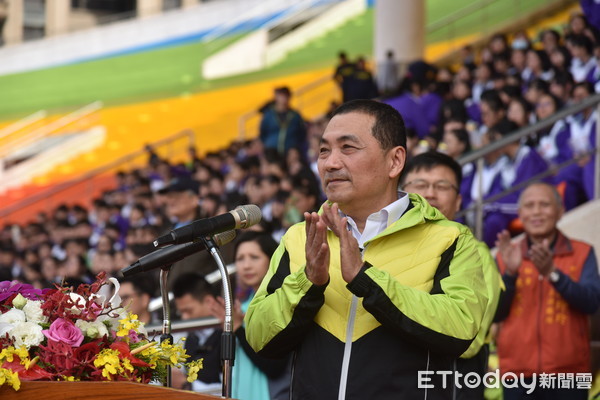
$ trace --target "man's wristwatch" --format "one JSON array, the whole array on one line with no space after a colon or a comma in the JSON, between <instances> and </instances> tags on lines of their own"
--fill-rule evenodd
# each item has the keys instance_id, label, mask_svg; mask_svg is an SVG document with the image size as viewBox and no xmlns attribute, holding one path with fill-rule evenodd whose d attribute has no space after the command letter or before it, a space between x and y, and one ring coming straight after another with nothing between
<instances>
[{"instance_id":1,"label":"man's wristwatch","mask_svg":"<svg viewBox=\"0 0 600 400\"><path fill-rule=\"evenodd\" d=\"M549 275L549 280L550 282L555 283L560 279L560 275L558 271L557 270L553 270Z\"/></svg>"}]
</instances>

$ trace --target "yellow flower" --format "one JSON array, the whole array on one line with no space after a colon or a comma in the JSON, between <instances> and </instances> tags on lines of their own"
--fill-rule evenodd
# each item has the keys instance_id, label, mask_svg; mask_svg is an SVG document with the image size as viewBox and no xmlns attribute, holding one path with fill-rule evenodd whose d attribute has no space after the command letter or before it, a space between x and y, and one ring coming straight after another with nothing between
<instances>
[{"instance_id":1,"label":"yellow flower","mask_svg":"<svg viewBox=\"0 0 600 400\"><path fill-rule=\"evenodd\" d=\"M153 346L146 348L139 353L140 354L140 358L144 360L153 368L155 368L157 364L161 357L161 354L159 349L155 342L154 344L153 342Z\"/></svg>"},{"instance_id":2,"label":"yellow flower","mask_svg":"<svg viewBox=\"0 0 600 400\"><path fill-rule=\"evenodd\" d=\"M21 346L15 350L15 354L21 359L28 358L29 356L29 354L27 349L25 346Z\"/></svg>"},{"instance_id":3,"label":"yellow flower","mask_svg":"<svg viewBox=\"0 0 600 400\"><path fill-rule=\"evenodd\" d=\"M102 375L109 380L111 380L113 375L123 372L123 368L121 365L119 355L120 357L120 353L116 350L108 349L104 349L99 353L94 361L94 366L102 369Z\"/></svg>"},{"instance_id":4,"label":"yellow flower","mask_svg":"<svg viewBox=\"0 0 600 400\"><path fill-rule=\"evenodd\" d=\"M72 376L65 376L63 375L57 380L62 381L66 381L71 382L76 381L80 381L80 378L79 378Z\"/></svg>"},{"instance_id":5,"label":"yellow flower","mask_svg":"<svg viewBox=\"0 0 600 400\"><path fill-rule=\"evenodd\" d=\"M29 358L23 359L21 359L21 364L24 365L26 370L28 370L32 367L36 365L39 360L39 356L35 356L33 359L29 360Z\"/></svg>"},{"instance_id":6,"label":"yellow flower","mask_svg":"<svg viewBox=\"0 0 600 400\"><path fill-rule=\"evenodd\" d=\"M203 368L203 359L199 359L199 360L188 362L190 363L186 364L188 371L187 381L191 383L198 379L197 378L197 377L199 370Z\"/></svg>"},{"instance_id":7,"label":"yellow flower","mask_svg":"<svg viewBox=\"0 0 600 400\"><path fill-rule=\"evenodd\" d=\"M138 320L138 316L135 314L129 313L126 317L120 320L119 319L119 324L117 334L117 336L122 337L127 336L131 330L137 331L140 325L140 321Z\"/></svg>"},{"instance_id":8,"label":"yellow flower","mask_svg":"<svg viewBox=\"0 0 600 400\"><path fill-rule=\"evenodd\" d=\"M20 364L24 365L26 369L29 369L29 365L31 362L31 360L29 360L29 354L27 349L24 345L14 350L13 355L17 355L18 356L20 360Z\"/></svg>"},{"instance_id":9,"label":"yellow flower","mask_svg":"<svg viewBox=\"0 0 600 400\"><path fill-rule=\"evenodd\" d=\"M163 358L170 361L171 364L174 365L185 362L185 359L190 356L185 354L185 350L179 345L172 345L167 341L162 341L160 347L161 345L161 351L163 354Z\"/></svg>"},{"instance_id":10,"label":"yellow flower","mask_svg":"<svg viewBox=\"0 0 600 400\"><path fill-rule=\"evenodd\" d=\"M15 346L10 346L0 351L0 361L4 361L11 362L13 361L13 357L16 351L14 347Z\"/></svg>"},{"instance_id":11,"label":"yellow flower","mask_svg":"<svg viewBox=\"0 0 600 400\"><path fill-rule=\"evenodd\" d=\"M14 390L17 391L20 389L20 385L21 383L17 372L12 372L11 370L3 368L0 368L0 386L7 384L13 387Z\"/></svg>"},{"instance_id":12,"label":"yellow flower","mask_svg":"<svg viewBox=\"0 0 600 400\"><path fill-rule=\"evenodd\" d=\"M125 370L125 369L131 372L135 371L134 370L133 366L131 364L130 360L127 358L126 358L122 360L122 369Z\"/></svg>"}]
</instances>

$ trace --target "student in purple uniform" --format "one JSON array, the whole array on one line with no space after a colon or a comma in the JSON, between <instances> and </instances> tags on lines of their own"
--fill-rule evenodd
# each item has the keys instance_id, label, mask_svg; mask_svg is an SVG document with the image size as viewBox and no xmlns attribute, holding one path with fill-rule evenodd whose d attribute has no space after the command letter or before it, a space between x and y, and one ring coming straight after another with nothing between
<instances>
[{"instance_id":1,"label":"student in purple uniform","mask_svg":"<svg viewBox=\"0 0 600 400\"><path fill-rule=\"evenodd\" d=\"M589 74L594 68L597 62L597 61L593 54L593 43L590 38L583 34L575 34L568 37L569 46L568 47L572 56L570 71L575 82L584 82Z\"/></svg>"},{"instance_id":2,"label":"student in purple uniform","mask_svg":"<svg viewBox=\"0 0 600 400\"><path fill-rule=\"evenodd\" d=\"M444 129L442 142L440 145L440 149L456 161L461 157L471 151L471 147L469 139L469 134L462 123L462 127L456 123L453 124L459 126L452 128L452 121L449 121ZM459 193L461 194L462 198L466 198L470 199L470 194L471 186L475 170L475 166L473 163L469 163L462 166L462 176Z\"/></svg>"},{"instance_id":3,"label":"student in purple uniform","mask_svg":"<svg viewBox=\"0 0 600 400\"><path fill-rule=\"evenodd\" d=\"M595 29L600 30L600 3L594 0L580 0L580 5L583 12L585 16L585 20Z\"/></svg>"},{"instance_id":4,"label":"student in purple uniform","mask_svg":"<svg viewBox=\"0 0 600 400\"><path fill-rule=\"evenodd\" d=\"M424 91L424 83L410 77L405 77L401 85L404 89L403 93L399 96L386 100L385 102L400 112L404 119L405 125L408 128L414 129L419 139L424 139L429 133L429 125L426 118L422 117L426 114L421 97Z\"/></svg>"},{"instance_id":5,"label":"student in purple uniform","mask_svg":"<svg viewBox=\"0 0 600 400\"><path fill-rule=\"evenodd\" d=\"M463 198L463 209L466 209L481 198L485 200L498 193L503 190L501 172L507 165L509 161L507 157L503 154L502 149L500 149L489 153L484 156L484 166L482 170L474 167L472 171L468 171L463 177L463 182L461 186L461 194ZM468 212L465 216L467 223L471 226L475 226L475 212ZM490 144L493 140L490 135L490 132L486 132L482 137L482 147ZM493 239L489 239L493 244Z\"/></svg>"},{"instance_id":6,"label":"student in purple uniform","mask_svg":"<svg viewBox=\"0 0 600 400\"><path fill-rule=\"evenodd\" d=\"M549 57L545 51L541 50L529 49L526 55L526 67L522 74L523 81L526 86L535 79L540 79L548 81L552 78L553 74Z\"/></svg>"},{"instance_id":7,"label":"student in purple uniform","mask_svg":"<svg viewBox=\"0 0 600 400\"><path fill-rule=\"evenodd\" d=\"M560 134L564 136L564 132L566 132L566 124L564 120L559 120L550 127L539 132L537 132L538 141L537 152L550 164L558 164L561 162L557 140ZM535 113L537 121L541 121L551 116L561 108L560 100L555 96L551 94L545 94L540 97L539 101L535 106Z\"/></svg>"},{"instance_id":8,"label":"student in purple uniform","mask_svg":"<svg viewBox=\"0 0 600 400\"><path fill-rule=\"evenodd\" d=\"M421 104L425 113L424 115L428 123L429 133L435 132L440 122L440 113L444 100L444 96L449 90L449 85L444 82L437 82L430 86L421 97Z\"/></svg>"},{"instance_id":9,"label":"student in purple uniform","mask_svg":"<svg viewBox=\"0 0 600 400\"><path fill-rule=\"evenodd\" d=\"M481 122L481 115L478 103L474 102L471 95L471 86L469 82L465 80L456 80L452 86L452 95L455 100L461 101L464 105L468 118L478 124L482 123Z\"/></svg>"},{"instance_id":10,"label":"student in purple uniform","mask_svg":"<svg viewBox=\"0 0 600 400\"><path fill-rule=\"evenodd\" d=\"M592 149L591 136L595 133L597 117L597 113L591 108L587 108L580 113L567 118L567 129L561 134L557 136L558 159L566 161L578 157L583 157L580 162L572 164L562 169L556 174L555 181L556 184L565 184L564 199L565 210L569 210L588 200L584 186L583 171L582 166L588 162L588 158L584 156ZM575 104L580 103L594 93L592 85L588 82L580 82L575 85L572 92L572 99Z\"/></svg>"},{"instance_id":11,"label":"student in purple uniform","mask_svg":"<svg viewBox=\"0 0 600 400\"><path fill-rule=\"evenodd\" d=\"M473 147L477 148L482 146L482 136L488 131L490 127L496 124L505 118L506 114L506 108L497 90L486 90L481 96L480 108L482 124L476 132L471 132L471 143Z\"/></svg>"},{"instance_id":12,"label":"student in purple uniform","mask_svg":"<svg viewBox=\"0 0 600 400\"><path fill-rule=\"evenodd\" d=\"M526 145L522 145L517 141L504 146L501 151L509 160L500 173L502 180L502 191L515 187L548 170L548 163L538 154L536 150ZM484 221L484 241L491 247L495 243L498 233L508 228L510 224L517 216L517 205L519 196L522 190L517 190L504 196L486 207L486 213ZM515 132L519 127L513 122L506 119L491 128L489 132L490 138L495 141ZM551 177L542 180L551 183Z\"/></svg>"}]
</instances>

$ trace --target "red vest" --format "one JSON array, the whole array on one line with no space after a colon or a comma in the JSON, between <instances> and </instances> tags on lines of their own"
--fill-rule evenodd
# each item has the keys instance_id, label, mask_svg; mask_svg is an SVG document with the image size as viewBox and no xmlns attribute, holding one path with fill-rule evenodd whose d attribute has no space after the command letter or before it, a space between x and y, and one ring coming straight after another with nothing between
<instances>
[{"instance_id":1,"label":"red vest","mask_svg":"<svg viewBox=\"0 0 600 400\"><path fill-rule=\"evenodd\" d=\"M572 308L554 288L548 280L540 276L536 268L527 256L528 248L527 239L522 239L521 246L523 259L518 275L515 294L508 317L501 324L497 342L501 373L509 372L522 373L526 376L530 376L534 373L571 373L590 372L590 335L589 316ZM567 238L559 231L554 250L554 266L576 282L580 280L582 269L592 247L588 244ZM498 261L500 270L503 274L506 266L498 252Z\"/></svg>"}]
</instances>

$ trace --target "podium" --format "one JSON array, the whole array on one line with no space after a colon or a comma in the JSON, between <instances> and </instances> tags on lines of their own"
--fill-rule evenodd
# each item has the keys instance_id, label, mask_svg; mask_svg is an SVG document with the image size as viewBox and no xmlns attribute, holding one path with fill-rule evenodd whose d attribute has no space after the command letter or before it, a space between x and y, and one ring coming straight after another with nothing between
<instances>
[{"instance_id":1,"label":"podium","mask_svg":"<svg viewBox=\"0 0 600 400\"><path fill-rule=\"evenodd\" d=\"M166 400L216 400L225 398L152 385L129 382L84 381L80 382L32 381L22 381L20 390L16 391L11 387L7 385L0 386L0 400L28 400L33 399L56 400L149 400L155 399Z\"/></svg>"}]
</instances>

